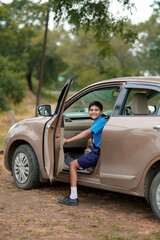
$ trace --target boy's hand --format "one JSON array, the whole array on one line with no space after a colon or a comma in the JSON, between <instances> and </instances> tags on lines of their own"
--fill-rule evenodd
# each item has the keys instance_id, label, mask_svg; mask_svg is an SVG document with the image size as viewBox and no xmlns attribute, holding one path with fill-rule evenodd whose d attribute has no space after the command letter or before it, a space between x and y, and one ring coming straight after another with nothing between
<instances>
[{"instance_id":1,"label":"boy's hand","mask_svg":"<svg viewBox=\"0 0 160 240\"><path fill-rule=\"evenodd\" d=\"M63 138L63 145L65 145L69 142L68 139Z\"/></svg>"},{"instance_id":2,"label":"boy's hand","mask_svg":"<svg viewBox=\"0 0 160 240\"><path fill-rule=\"evenodd\" d=\"M77 140L84 138L88 136L92 133L92 130L88 129L83 131L82 132L75 136L71 138L67 139L64 138L63 140L64 144L66 144L74 141Z\"/></svg>"}]
</instances>

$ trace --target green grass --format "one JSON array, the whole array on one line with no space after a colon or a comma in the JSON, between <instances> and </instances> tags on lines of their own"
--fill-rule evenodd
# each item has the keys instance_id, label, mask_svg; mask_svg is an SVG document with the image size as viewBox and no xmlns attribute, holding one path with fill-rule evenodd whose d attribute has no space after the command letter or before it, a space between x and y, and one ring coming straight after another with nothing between
<instances>
[{"instance_id":1,"label":"green grass","mask_svg":"<svg viewBox=\"0 0 160 240\"><path fill-rule=\"evenodd\" d=\"M105 234L101 234L97 232L92 234L93 236L94 237L99 238L105 240L128 240L128 238L125 238L121 236L116 236L116 237L109 233Z\"/></svg>"},{"instance_id":2,"label":"green grass","mask_svg":"<svg viewBox=\"0 0 160 240\"><path fill-rule=\"evenodd\" d=\"M0 164L0 176L2 174L3 168Z\"/></svg>"},{"instance_id":3,"label":"green grass","mask_svg":"<svg viewBox=\"0 0 160 240\"><path fill-rule=\"evenodd\" d=\"M4 125L0 123L0 129L1 133L0 138L0 150L4 150L4 138L5 138L7 134L9 129L10 129L11 126L9 125L6 127L2 126Z\"/></svg>"},{"instance_id":4,"label":"green grass","mask_svg":"<svg viewBox=\"0 0 160 240\"><path fill-rule=\"evenodd\" d=\"M69 230L77 230L79 228L74 224L68 224L70 225L65 225L65 227Z\"/></svg>"},{"instance_id":5,"label":"green grass","mask_svg":"<svg viewBox=\"0 0 160 240\"><path fill-rule=\"evenodd\" d=\"M113 230L118 231L122 231L125 230L121 227L117 225L112 225Z\"/></svg>"},{"instance_id":6,"label":"green grass","mask_svg":"<svg viewBox=\"0 0 160 240\"><path fill-rule=\"evenodd\" d=\"M53 231L47 231L45 235L47 236L51 236L55 234L54 233Z\"/></svg>"},{"instance_id":7,"label":"green grass","mask_svg":"<svg viewBox=\"0 0 160 240\"><path fill-rule=\"evenodd\" d=\"M160 231L159 231L155 233L152 233L152 234L155 238L156 240L160 240Z\"/></svg>"}]
</instances>

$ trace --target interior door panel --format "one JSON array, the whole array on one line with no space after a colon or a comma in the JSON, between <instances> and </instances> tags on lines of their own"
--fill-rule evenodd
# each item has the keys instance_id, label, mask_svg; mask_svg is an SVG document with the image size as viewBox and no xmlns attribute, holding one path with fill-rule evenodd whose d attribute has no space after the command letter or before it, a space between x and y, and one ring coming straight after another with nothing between
<instances>
[{"instance_id":1,"label":"interior door panel","mask_svg":"<svg viewBox=\"0 0 160 240\"><path fill-rule=\"evenodd\" d=\"M73 81L73 79L69 79L63 88L58 99L56 108L53 116L47 123L44 130L44 158L45 168L51 182L54 178L56 174L58 167L58 161L60 153L61 134L62 120L65 102L66 99L71 85Z\"/></svg>"},{"instance_id":2,"label":"interior door panel","mask_svg":"<svg viewBox=\"0 0 160 240\"><path fill-rule=\"evenodd\" d=\"M65 118L64 121L64 138L68 139L69 138L73 137L83 131L89 128L90 128L93 123L93 120L89 119L85 119L79 118L81 119L75 119ZM72 142L68 144L67 143L67 148L78 147L86 147L88 138L84 139L83 139L76 141Z\"/></svg>"}]
</instances>

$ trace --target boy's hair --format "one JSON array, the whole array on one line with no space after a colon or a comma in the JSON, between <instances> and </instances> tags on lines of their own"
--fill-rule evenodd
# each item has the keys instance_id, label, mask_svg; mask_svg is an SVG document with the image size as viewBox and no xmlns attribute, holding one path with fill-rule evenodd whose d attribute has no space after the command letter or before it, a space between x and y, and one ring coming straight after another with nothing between
<instances>
[{"instance_id":1,"label":"boy's hair","mask_svg":"<svg viewBox=\"0 0 160 240\"><path fill-rule=\"evenodd\" d=\"M100 110L101 112L103 109L103 105L98 101L95 101L91 102L89 106L89 111L92 106L97 106Z\"/></svg>"}]
</instances>

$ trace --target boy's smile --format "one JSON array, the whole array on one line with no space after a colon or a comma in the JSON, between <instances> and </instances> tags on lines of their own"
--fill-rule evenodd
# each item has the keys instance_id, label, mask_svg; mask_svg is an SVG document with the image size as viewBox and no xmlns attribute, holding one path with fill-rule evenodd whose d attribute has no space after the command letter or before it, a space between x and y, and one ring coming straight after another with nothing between
<instances>
[{"instance_id":1,"label":"boy's smile","mask_svg":"<svg viewBox=\"0 0 160 240\"><path fill-rule=\"evenodd\" d=\"M96 106L92 105L94 106L91 106L90 110L89 108L89 114L92 119L95 120L97 119L102 115L103 111L99 111L101 110Z\"/></svg>"}]
</instances>

